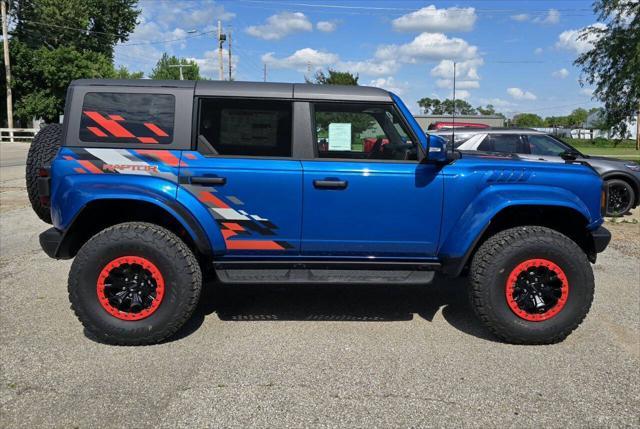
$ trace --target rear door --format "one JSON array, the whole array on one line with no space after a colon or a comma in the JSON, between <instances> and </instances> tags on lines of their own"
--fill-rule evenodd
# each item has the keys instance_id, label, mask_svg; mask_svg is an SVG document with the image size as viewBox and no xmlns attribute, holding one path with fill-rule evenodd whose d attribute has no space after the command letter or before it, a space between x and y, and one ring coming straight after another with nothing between
<instances>
[{"instance_id":1,"label":"rear door","mask_svg":"<svg viewBox=\"0 0 640 429\"><path fill-rule=\"evenodd\" d=\"M198 111L196 128L197 152L188 152L183 155L185 165L181 169L181 192L190 192L209 208L222 232L228 255L267 255L298 254L300 250L302 193L302 171L300 161L292 160L292 104L291 100L242 99L203 97L198 100Z\"/></svg>"},{"instance_id":2,"label":"rear door","mask_svg":"<svg viewBox=\"0 0 640 429\"><path fill-rule=\"evenodd\" d=\"M314 158L304 161L302 253L310 256L397 257L426 257L435 255L438 241L442 207L443 185L439 166L431 163L418 163L417 158L417 140L392 104L313 103L312 110Z\"/></svg>"}]
</instances>

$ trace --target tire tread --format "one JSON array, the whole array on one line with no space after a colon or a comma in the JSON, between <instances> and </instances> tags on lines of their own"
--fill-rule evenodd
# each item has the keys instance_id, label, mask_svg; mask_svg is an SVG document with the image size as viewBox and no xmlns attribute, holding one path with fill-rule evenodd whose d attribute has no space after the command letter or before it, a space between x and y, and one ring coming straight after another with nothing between
<instances>
[{"instance_id":1,"label":"tire tread","mask_svg":"<svg viewBox=\"0 0 640 429\"><path fill-rule=\"evenodd\" d=\"M476 315L491 332L503 341L514 344L551 344L561 342L582 323L592 304L593 294L590 295L580 312L581 316L570 325L554 336L541 340L534 340L513 334L501 324L499 320L492 316L495 314L490 301L485 299L483 292L488 285L487 275L494 261L500 253L526 245L526 240L533 239L545 242L547 245L559 248L576 258L580 258L580 263L589 266L589 261L580 247L570 239L562 234L552 229L539 226L523 226L505 230L496 234L483 243L474 256L470 271L470 303ZM593 284L593 272L588 270L589 281Z\"/></svg>"},{"instance_id":2,"label":"tire tread","mask_svg":"<svg viewBox=\"0 0 640 429\"><path fill-rule=\"evenodd\" d=\"M131 346L155 344L166 339L178 331L192 315L197 305L200 296L202 285L202 276L199 264L195 256L188 246L173 233L157 225L143 222L131 222L114 225L103 230L90 239L79 251L71 267L69 278L68 291L72 309L85 328L104 342L115 345ZM180 286L190 288L187 295L188 299L184 308L175 318L162 329L146 337L133 339L126 336L124 332L115 335L106 333L94 323L83 306L75 304L81 301L77 292L81 286L80 281L80 268L100 252L105 241L112 242L121 238L138 239L153 242L154 246L162 246L162 251L176 260L184 261L184 265L182 275L192 280L188 283ZM181 267L178 262L175 267Z\"/></svg>"}]
</instances>

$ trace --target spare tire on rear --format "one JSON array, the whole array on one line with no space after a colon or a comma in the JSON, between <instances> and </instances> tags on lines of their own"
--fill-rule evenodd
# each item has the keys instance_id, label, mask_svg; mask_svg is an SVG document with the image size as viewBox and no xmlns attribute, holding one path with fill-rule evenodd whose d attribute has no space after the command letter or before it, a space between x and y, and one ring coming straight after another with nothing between
<instances>
[{"instance_id":1,"label":"spare tire on rear","mask_svg":"<svg viewBox=\"0 0 640 429\"><path fill-rule=\"evenodd\" d=\"M52 223L51 218L50 208L41 203L38 186L39 169L49 164L54 159L61 144L62 136L62 124L52 124L47 126L38 132L33 139L28 153L26 165L26 184L28 196L33 209L40 219L48 223Z\"/></svg>"}]
</instances>

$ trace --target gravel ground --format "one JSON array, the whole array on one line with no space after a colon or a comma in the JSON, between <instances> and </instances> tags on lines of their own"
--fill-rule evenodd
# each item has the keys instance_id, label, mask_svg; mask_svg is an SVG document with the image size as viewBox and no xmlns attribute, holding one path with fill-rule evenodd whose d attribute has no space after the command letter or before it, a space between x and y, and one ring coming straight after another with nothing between
<instances>
[{"instance_id":1,"label":"gravel ground","mask_svg":"<svg viewBox=\"0 0 640 429\"><path fill-rule=\"evenodd\" d=\"M25 147L0 144L0 426L5 427L338 427L640 427L640 224L608 224L615 238L595 265L596 295L592 310L583 325L563 343L550 346L515 346L497 343L473 317L466 303L463 281L442 281L427 287L343 286L209 286L195 316L175 337L161 345L133 348L108 346L95 342L83 329L70 310L65 286L70 262L50 260L39 248L37 235L48 226L39 221L27 205L23 179Z\"/></svg>"}]
</instances>

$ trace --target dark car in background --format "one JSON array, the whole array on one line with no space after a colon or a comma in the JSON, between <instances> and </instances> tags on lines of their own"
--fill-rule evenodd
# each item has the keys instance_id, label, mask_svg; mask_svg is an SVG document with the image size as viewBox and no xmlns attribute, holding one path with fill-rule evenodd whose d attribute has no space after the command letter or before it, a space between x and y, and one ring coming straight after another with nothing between
<instances>
[{"instance_id":1,"label":"dark car in background","mask_svg":"<svg viewBox=\"0 0 640 429\"><path fill-rule=\"evenodd\" d=\"M587 163L598 172L610 189L607 216L621 216L640 204L640 165L633 161L605 157L591 156L582 153L570 145L546 133L530 129L490 128L486 129L462 128L463 129L437 131L433 133L444 137L453 142L455 148L461 151L477 151L513 154L519 158L535 161L550 162L564 162L571 160Z\"/></svg>"}]
</instances>

